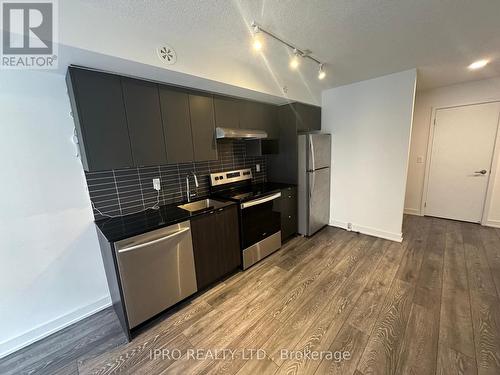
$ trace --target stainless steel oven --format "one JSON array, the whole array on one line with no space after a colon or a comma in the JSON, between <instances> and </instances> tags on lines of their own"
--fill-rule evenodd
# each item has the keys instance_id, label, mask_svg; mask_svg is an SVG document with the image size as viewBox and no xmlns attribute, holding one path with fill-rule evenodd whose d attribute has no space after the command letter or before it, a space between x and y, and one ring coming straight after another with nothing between
<instances>
[{"instance_id":1,"label":"stainless steel oven","mask_svg":"<svg viewBox=\"0 0 500 375\"><path fill-rule=\"evenodd\" d=\"M275 200L281 198L281 193L278 192L273 194L245 202L240 204L240 212L241 232L240 234L243 260L243 268L245 269L249 267L281 247L281 229L280 212L276 209Z\"/></svg>"},{"instance_id":2,"label":"stainless steel oven","mask_svg":"<svg viewBox=\"0 0 500 375\"><path fill-rule=\"evenodd\" d=\"M243 269L246 269L281 247L281 222L279 208L277 203L282 193L274 186L264 183L252 184L252 169L239 170L210 174L212 192L215 196L238 202L240 221L240 235Z\"/></svg>"}]
</instances>

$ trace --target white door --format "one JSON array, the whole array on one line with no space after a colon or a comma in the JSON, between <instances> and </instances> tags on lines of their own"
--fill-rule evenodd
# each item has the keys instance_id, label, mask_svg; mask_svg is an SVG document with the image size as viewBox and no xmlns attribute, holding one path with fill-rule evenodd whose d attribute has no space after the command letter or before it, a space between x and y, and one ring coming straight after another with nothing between
<instances>
[{"instance_id":1,"label":"white door","mask_svg":"<svg viewBox=\"0 0 500 375\"><path fill-rule=\"evenodd\" d=\"M480 222L483 212L498 125L500 109L500 103L489 103L485 104L471 105L437 110L435 118L425 211L426 215L472 222Z\"/></svg>"}]
</instances>

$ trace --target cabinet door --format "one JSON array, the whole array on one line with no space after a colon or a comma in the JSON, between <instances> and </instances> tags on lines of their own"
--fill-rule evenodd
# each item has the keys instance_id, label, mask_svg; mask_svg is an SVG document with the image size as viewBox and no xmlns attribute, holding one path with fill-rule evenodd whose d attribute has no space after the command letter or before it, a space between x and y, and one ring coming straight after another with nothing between
<instances>
[{"instance_id":1,"label":"cabinet door","mask_svg":"<svg viewBox=\"0 0 500 375\"><path fill-rule=\"evenodd\" d=\"M162 119L168 163L175 163L192 162L194 159L193 144L189 106L188 93L168 88L164 86L160 86L159 88Z\"/></svg>"},{"instance_id":2,"label":"cabinet door","mask_svg":"<svg viewBox=\"0 0 500 375\"><path fill-rule=\"evenodd\" d=\"M321 107L312 107L312 130L321 130Z\"/></svg>"},{"instance_id":3,"label":"cabinet door","mask_svg":"<svg viewBox=\"0 0 500 375\"><path fill-rule=\"evenodd\" d=\"M128 126L133 159L135 166L141 166L165 164L167 162L160 107L158 87L155 83L127 78L122 78L122 85Z\"/></svg>"},{"instance_id":4,"label":"cabinet door","mask_svg":"<svg viewBox=\"0 0 500 375\"><path fill-rule=\"evenodd\" d=\"M250 101L242 101L240 108L240 127L246 129L263 129L264 125L263 116L263 104L258 102Z\"/></svg>"},{"instance_id":5,"label":"cabinet door","mask_svg":"<svg viewBox=\"0 0 500 375\"><path fill-rule=\"evenodd\" d=\"M214 99L215 115L216 127L233 128L239 128L240 112L241 105L239 100L233 98L225 97L215 97Z\"/></svg>"},{"instance_id":6,"label":"cabinet door","mask_svg":"<svg viewBox=\"0 0 500 375\"><path fill-rule=\"evenodd\" d=\"M285 239L291 236L297 232L297 204L296 187L289 187L282 190L282 197L280 203L281 207L281 223L282 239Z\"/></svg>"},{"instance_id":7,"label":"cabinet door","mask_svg":"<svg viewBox=\"0 0 500 375\"><path fill-rule=\"evenodd\" d=\"M71 103L73 104L73 113L79 136L80 147L82 148L82 162L86 171L96 171L132 167L133 163L132 155L123 99L121 82L119 76L72 67L68 67L68 86Z\"/></svg>"},{"instance_id":8,"label":"cabinet door","mask_svg":"<svg viewBox=\"0 0 500 375\"><path fill-rule=\"evenodd\" d=\"M209 214L199 216L191 220L191 229L195 264L198 290L201 290L219 279L221 273L220 262L217 249L219 245L217 238L218 230L214 212Z\"/></svg>"},{"instance_id":9,"label":"cabinet door","mask_svg":"<svg viewBox=\"0 0 500 375\"><path fill-rule=\"evenodd\" d=\"M279 138L279 126L278 121L277 106L266 104L262 104L262 130L264 130L268 133L268 137L274 139Z\"/></svg>"},{"instance_id":10,"label":"cabinet door","mask_svg":"<svg viewBox=\"0 0 500 375\"><path fill-rule=\"evenodd\" d=\"M300 103L295 103L294 106L296 111L297 117L297 125L298 131L306 131L321 130L321 108L319 107L304 104Z\"/></svg>"},{"instance_id":11,"label":"cabinet door","mask_svg":"<svg viewBox=\"0 0 500 375\"><path fill-rule=\"evenodd\" d=\"M216 225L218 233L218 245L221 268L221 276L226 275L230 272L240 267L241 263L241 256L239 244L239 230L237 209L235 205L221 210L216 213Z\"/></svg>"},{"instance_id":12,"label":"cabinet door","mask_svg":"<svg viewBox=\"0 0 500 375\"><path fill-rule=\"evenodd\" d=\"M215 125L213 99L211 96L205 95L201 95L189 94L189 102L193 140L194 158L195 161L217 160L217 152L215 134Z\"/></svg>"}]
</instances>

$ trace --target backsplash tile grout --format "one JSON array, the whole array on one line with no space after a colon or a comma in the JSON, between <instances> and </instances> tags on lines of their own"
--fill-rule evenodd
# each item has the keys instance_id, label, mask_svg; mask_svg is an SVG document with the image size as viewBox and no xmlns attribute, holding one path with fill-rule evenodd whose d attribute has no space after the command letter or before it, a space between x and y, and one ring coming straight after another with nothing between
<instances>
[{"instance_id":1,"label":"backsplash tile grout","mask_svg":"<svg viewBox=\"0 0 500 375\"><path fill-rule=\"evenodd\" d=\"M255 183L266 182L266 162L265 157L254 157L246 155L244 141L226 141L218 143L219 160L172 164L85 173L90 198L96 208L106 215L118 216L129 214L150 208L156 204L158 195L157 191L153 188L153 178L160 178L161 189L159 195L159 205L171 204L184 201L186 197L185 177L193 172L197 175L199 186L197 193L199 197L209 195L209 174L222 171L246 168L252 168ZM96 220L104 217L94 208L94 216ZM261 171L256 173L255 164L261 164ZM193 186L192 177L189 182Z\"/></svg>"}]
</instances>

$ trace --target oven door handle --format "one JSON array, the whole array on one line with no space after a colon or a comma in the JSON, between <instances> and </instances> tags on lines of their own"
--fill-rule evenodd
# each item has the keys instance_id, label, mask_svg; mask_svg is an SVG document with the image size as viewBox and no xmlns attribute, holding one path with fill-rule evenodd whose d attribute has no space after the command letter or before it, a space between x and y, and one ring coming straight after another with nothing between
<instances>
[{"instance_id":1,"label":"oven door handle","mask_svg":"<svg viewBox=\"0 0 500 375\"><path fill-rule=\"evenodd\" d=\"M240 207L243 209L251 207L257 205L267 202L268 202L281 197L281 192L279 192L272 195L264 197L263 198L254 200L247 202L242 203Z\"/></svg>"}]
</instances>

